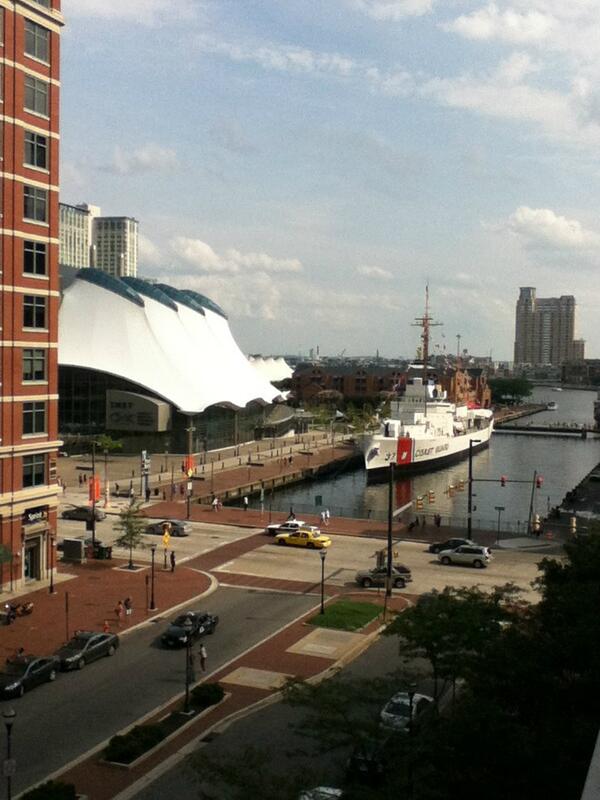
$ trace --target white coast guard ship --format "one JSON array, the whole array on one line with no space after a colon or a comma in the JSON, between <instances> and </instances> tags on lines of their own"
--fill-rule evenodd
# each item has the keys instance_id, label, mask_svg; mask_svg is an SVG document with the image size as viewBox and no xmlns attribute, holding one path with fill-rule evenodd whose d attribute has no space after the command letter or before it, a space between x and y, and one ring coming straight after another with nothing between
<instances>
[{"instance_id":1,"label":"white coast guard ship","mask_svg":"<svg viewBox=\"0 0 600 800\"><path fill-rule=\"evenodd\" d=\"M365 436L362 442L366 469L370 478L383 471L393 462L399 472L410 472L429 471L468 457L471 440L473 452L488 446L493 430L493 414L491 410L454 404L448 400L447 393L428 375L435 370L428 367L430 326L435 324L429 314L429 301L427 288L425 314L414 323L421 328L423 364L409 366L409 376L404 393L391 401L390 416L382 421L378 434Z\"/></svg>"},{"instance_id":2,"label":"white coast guard ship","mask_svg":"<svg viewBox=\"0 0 600 800\"><path fill-rule=\"evenodd\" d=\"M472 448L474 452L487 446L493 430L493 416L491 410L458 406L448 401L446 392L432 380L424 378L421 365L421 377L410 377L403 396L391 401L391 415L382 421L378 434L365 437L363 447L366 468L370 475L389 466L393 461L398 471L407 472L429 471L459 460L468 456L470 440L474 442ZM416 372L418 368L412 366L411 371Z\"/></svg>"}]
</instances>

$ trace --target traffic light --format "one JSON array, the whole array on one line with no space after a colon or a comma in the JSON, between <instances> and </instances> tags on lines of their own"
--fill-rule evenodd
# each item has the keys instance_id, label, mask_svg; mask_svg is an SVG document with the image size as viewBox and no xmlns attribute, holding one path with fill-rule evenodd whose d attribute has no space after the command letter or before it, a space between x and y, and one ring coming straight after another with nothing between
<instances>
[{"instance_id":1,"label":"traffic light","mask_svg":"<svg viewBox=\"0 0 600 800\"><path fill-rule=\"evenodd\" d=\"M576 516L571 516L570 521L570 530L572 535L575 535L577 531L577 520Z\"/></svg>"},{"instance_id":2,"label":"traffic light","mask_svg":"<svg viewBox=\"0 0 600 800\"><path fill-rule=\"evenodd\" d=\"M502 487L505 487L508 479L506 475L501 475L500 478L500 483Z\"/></svg>"},{"instance_id":3,"label":"traffic light","mask_svg":"<svg viewBox=\"0 0 600 800\"><path fill-rule=\"evenodd\" d=\"M533 531L537 533L539 533L541 526L540 518L539 514L535 514L534 516L533 527Z\"/></svg>"},{"instance_id":4,"label":"traffic light","mask_svg":"<svg viewBox=\"0 0 600 800\"><path fill-rule=\"evenodd\" d=\"M465 484L464 480L460 480L458 484L458 490L463 492Z\"/></svg>"},{"instance_id":5,"label":"traffic light","mask_svg":"<svg viewBox=\"0 0 600 800\"><path fill-rule=\"evenodd\" d=\"M537 476L536 479L536 488L538 489L542 488L543 484L543 476Z\"/></svg>"},{"instance_id":6,"label":"traffic light","mask_svg":"<svg viewBox=\"0 0 600 800\"><path fill-rule=\"evenodd\" d=\"M429 490L428 493L428 500L429 504L434 504L435 502L435 493L433 490Z\"/></svg>"},{"instance_id":7,"label":"traffic light","mask_svg":"<svg viewBox=\"0 0 600 800\"><path fill-rule=\"evenodd\" d=\"M419 510L423 510L424 505L422 496L417 496L416 501L416 509Z\"/></svg>"},{"instance_id":8,"label":"traffic light","mask_svg":"<svg viewBox=\"0 0 600 800\"><path fill-rule=\"evenodd\" d=\"M452 483L448 488L448 494L450 497L454 496L455 488L455 487Z\"/></svg>"}]
</instances>

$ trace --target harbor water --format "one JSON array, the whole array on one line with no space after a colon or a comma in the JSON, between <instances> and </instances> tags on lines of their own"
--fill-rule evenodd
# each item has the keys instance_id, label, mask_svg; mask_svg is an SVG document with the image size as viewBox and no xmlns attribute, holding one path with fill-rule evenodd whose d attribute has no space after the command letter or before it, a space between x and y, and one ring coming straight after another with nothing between
<instances>
[{"instance_id":1,"label":"harbor water","mask_svg":"<svg viewBox=\"0 0 600 800\"><path fill-rule=\"evenodd\" d=\"M518 532L525 531L531 502L534 471L543 478L542 487L533 489L533 512L545 517L551 508L560 505L566 493L579 483L600 460L600 439L569 437L562 438L507 433L492 436L491 447L473 456L473 527L481 529L496 529L499 515L502 530ZM386 483L368 484L365 469L358 468L322 480L300 484L267 496L264 503L275 510L285 511L292 508L298 517L303 513L317 513L327 507L332 515L377 519L386 519L388 503L388 488ZM408 506L402 514L404 519L413 519L416 513L430 519L437 513L441 515L443 524L465 525L467 509L467 481L468 463L467 458L461 463L426 474L396 480L394 490L394 508ZM593 424L593 405L597 394L592 391L565 390L558 392L546 387L535 387L531 401L537 403L557 402L557 410L541 412L519 421L525 424L531 419L532 424ZM423 511L416 511L414 500L423 497ZM502 488L500 478L503 474L509 479Z\"/></svg>"}]
</instances>

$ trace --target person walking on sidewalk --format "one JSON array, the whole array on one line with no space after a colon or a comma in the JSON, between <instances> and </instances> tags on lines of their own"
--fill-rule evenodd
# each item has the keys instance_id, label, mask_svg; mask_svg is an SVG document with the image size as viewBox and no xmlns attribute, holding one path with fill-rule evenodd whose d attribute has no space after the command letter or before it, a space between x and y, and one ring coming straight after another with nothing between
<instances>
[{"instance_id":1,"label":"person walking on sidewalk","mask_svg":"<svg viewBox=\"0 0 600 800\"><path fill-rule=\"evenodd\" d=\"M200 663L202 671L206 672L207 655L207 651L205 645L201 643L199 651Z\"/></svg>"},{"instance_id":2,"label":"person walking on sidewalk","mask_svg":"<svg viewBox=\"0 0 600 800\"><path fill-rule=\"evenodd\" d=\"M132 614L133 608L132 598L129 596L125 598L124 603L125 615L129 618Z\"/></svg>"},{"instance_id":3,"label":"person walking on sidewalk","mask_svg":"<svg viewBox=\"0 0 600 800\"><path fill-rule=\"evenodd\" d=\"M329 525L330 517L330 512L329 508L326 508L324 513L325 515L325 525L327 526Z\"/></svg>"},{"instance_id":4,"label":"person walking on sidewalk","mask_svg":"<svg viewBox=\"0 0 600 800\"><path fill-rule=\"evenodd\" d=\"M115 614L117 622L118 627L121 627L121 623L123 615L124 606L121 600L119 600L115 608Z\"/></svg>"},{"instance_id":5,"label":"person walking on sidewalk","mask_svg":"<svg viewBox=\"0 0 600 800\"><path fill-rule=\"evenodd\" d=\"M171 550L170 556L170 560L171 572L175 571L176 562L176 558L175 551Z\"/></svg>"},{"instance_id":6,"label":"person walking on sidewalk","mask_svg":"<svg viewBox=\"0 0 600 800\"><path fill-rule=\"evenodd\" d=\"M246 512L248 510L249 504L249 500L247 496L244 496L243 499L243 510Z\"/></svg>"}]
</instances>

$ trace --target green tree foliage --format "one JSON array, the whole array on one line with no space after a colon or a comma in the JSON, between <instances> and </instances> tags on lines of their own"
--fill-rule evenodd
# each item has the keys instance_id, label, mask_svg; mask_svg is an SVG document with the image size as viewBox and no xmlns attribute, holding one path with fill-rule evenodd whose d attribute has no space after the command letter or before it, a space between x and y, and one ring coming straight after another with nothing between
<instances>
[{"instance_id":1,"label":"green tree foliage","mask_svg":"<svg viewBox=\"0 0 600 800\"><path fill-rule=\"evenodd\" d=\"M133 558L133 549L143 549L145 545L143 537L147 522L146 518L140 513L140 503L136 504L131 504L124 508L119 514L118 521L114 524L113 529L120 534L115 541L115 545L129 550L129 560L128 569L134 569Z\"/></svg>"},{"instance_id":2,"label":"green tree foliage","mask_svg":"<svg viewBox=\"0 0 600 800\"><path fill-rule=\"evenodd\" d=\"M497 403L519 404L526 398L531 396L533 388L531 383L526 378L495 378L488 381L492 394L492 402Z\"/></svg>"},{"instance_id":3,"label":"green tree foliage","mask_svg":"<svg viewBox=\"0 0 600 800\"><path fill-rule=\"evenodd\" d=\"M112 452L122 449L123 445L122 441L114 439L108 434L102 434L96 438L96 444L99 449L103 451Z\"/></svg>"}]
</instances>

